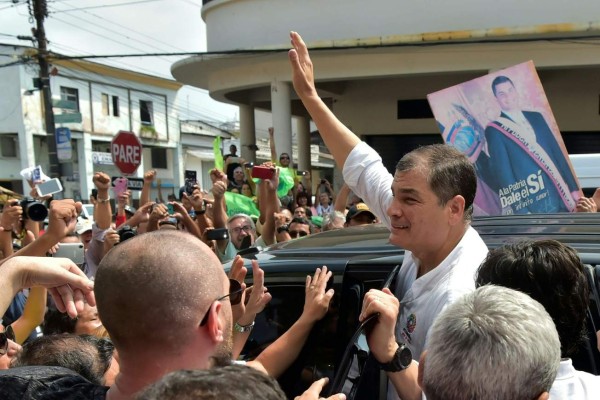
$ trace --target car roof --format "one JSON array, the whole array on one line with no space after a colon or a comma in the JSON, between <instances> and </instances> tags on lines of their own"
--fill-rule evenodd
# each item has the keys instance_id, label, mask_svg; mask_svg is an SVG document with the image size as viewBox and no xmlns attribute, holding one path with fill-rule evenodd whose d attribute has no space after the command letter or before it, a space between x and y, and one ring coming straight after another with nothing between
<instances>
[{"instance_id":1,"label":"car roof","mask_svg":"<svg viewBox=\"0 0 600 400\"><path fill-rule=\"evenodd\" d=\"M475 217L472 222L473 228L477 230L490 249L512 242L525 239L555 239L576 249L585 263L588 258L600 259L600 213L562 213L560 214L534 214L506 216ZM373 224L319 233L295 240L276 244L251 256L261 261L281 261L331 259L355 260L370 259L401 255L405 252L400 248L389 243L389 231L383 224Z\"/></svg>"}]
</instances>

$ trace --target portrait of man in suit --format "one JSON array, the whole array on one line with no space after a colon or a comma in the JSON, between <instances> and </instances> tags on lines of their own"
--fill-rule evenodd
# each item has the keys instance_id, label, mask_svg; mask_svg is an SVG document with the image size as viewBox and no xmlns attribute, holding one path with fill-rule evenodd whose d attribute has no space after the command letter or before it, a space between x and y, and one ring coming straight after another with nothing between
<instances>
[{"instance_id":1,"label":"portrait of man in suit","mask_svg":"<svg viewBox=\"0 0 600 400\"><path fill-rule=\"evenodd\" d=\"M501 110L500 116L485 126L485 136L491 164L494 168L493 181L488 183L499 196L503 214L566 212L573 211L580 194L578 185L566 157L546 120L540 112L523 110L520 103L520 96L512 80L507 76L499 75L492 81L491 88Z\"/></svg>"}]
</instances>

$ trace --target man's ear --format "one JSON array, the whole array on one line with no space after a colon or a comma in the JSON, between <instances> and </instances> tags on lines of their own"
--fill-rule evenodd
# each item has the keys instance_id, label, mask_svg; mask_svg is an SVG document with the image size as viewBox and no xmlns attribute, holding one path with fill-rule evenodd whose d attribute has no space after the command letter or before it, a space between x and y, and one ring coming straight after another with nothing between
<instances>
[{"instance_id":1,"label":"man's ear","mask_svg":"<svg viewBox=\"0 0 600 400\"><path fill-rule=\"evenodd\" d=\"M207 325L209 336L211 341L215 343L221 343L224 339L223 325L219 317L221 310L222 305L220 301L215 301L211 306L208 312L210 313L208 318Z\"/></svg>"},{"instance_id":2,"label":"man's ear","mask_svg":"<svg viewBox=\"0 0 600 400\"><path fill-rule=\"evenodd\" d=\"M418 367L418 384L422 391L423 389L423 378L424 378L423 374L424 372L426 355L427 351L426 350L421 354Z\"/></svg>"},{"instance_id":3,"label":"man's ear","mask_svg":"<svg viewBox=\"0 0 600 400\"><path fill-rule=\"evenodd\" d=\"M464 197L460 195L456 195L451 199L447 202L446 206L449 212L449 219L448 221L450 225L455 225L462 222L464 218L465 208L465 201Z\"/></svg>"}]
</instances>

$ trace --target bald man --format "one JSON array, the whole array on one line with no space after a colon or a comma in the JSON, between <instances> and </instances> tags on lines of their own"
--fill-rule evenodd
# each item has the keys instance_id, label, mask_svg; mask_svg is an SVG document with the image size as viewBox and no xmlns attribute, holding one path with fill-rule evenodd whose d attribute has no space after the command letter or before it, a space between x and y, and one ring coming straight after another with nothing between
<instances>
[{"instance_id":1,"label":"bald man","mask_svg":"<svg viewBox=\"0 0 600 400\"><path fill-rule=\"evenodd\" d=\"M107 394L107 399L120 399L131 398L136 392L170 372L182 369L206 369L209 365L209 359L218 348L224 353L231 352L232 315L228 297L223 297L229 293L229 281L215 254L203 243L191 235L177 231L156 231L135 237L114 247L104 258L99 267L95 282L95 290L99 314L118 351L120 360L120 372Z\"/></svg>"}]
</instances>

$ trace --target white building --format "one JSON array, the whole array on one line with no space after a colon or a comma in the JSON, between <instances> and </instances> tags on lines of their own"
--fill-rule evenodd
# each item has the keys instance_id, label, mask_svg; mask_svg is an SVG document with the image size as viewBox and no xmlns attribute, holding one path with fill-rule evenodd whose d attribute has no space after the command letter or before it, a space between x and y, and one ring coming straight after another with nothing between
<instances>
[{"instance_id":1,"label":"white building","mask_svg":"<svg viewBox=\"0 0 600 400\"><path fill-rule=\"evenodd\" d=\"M308 169L309 117L291 87L291 71L288 60L289 30L295 30L302 35L311 50L319 93L343 122L380 152L388 168L392 168L401 155L417 145L442 141L426 100L426 95L499 69L530 60L534 61L567 147L570 153L600 153L600 116L599 107L600 85L600 1L582 0L572 3L560 0L504 1L480 0L430 1L382 0L365 1L349 0L203 0L202 17L207 26L208 54L189 58L173 64L172 72L177 81L209 90L212 98L240 106L241 144L254 142L254 110L265 110L272 112L278 150L289 152L292 146L292 123L298 124L299 165L301 169Z\"/></svg>"},{"instance_id":2,"label":"white building","mask_svg":"<svg viewBox=\"0 0 600 400\"><path fill-rule=\"evenodd\" d=\"M120 176L118 169L112 164L110 152L110 141L119 130L131 131L138 135L143 145L142 165L137 169L136 176L141 177L146 170L155 169L164 189L163 196L175 192L183 183L183 172L186 168L180 131L180 123L176 106L178 90L183 84L170 80L81 60L66 60L52 59L51 64L57 74L50 79L56 126L69 128L72 135L72 161L62 164L64 192L64 197L87 200L93 186L92 177L94 172L103 171L112 176ZM42 106L41 91L34 89L34 80L38 75L38 65L18 63L12 66L0 68L0 141L0 185L18 192L29 191L28 186L19 173L21 169L40 164L45 172L49 173L48 145ZM0 54L14 54L13 60L18 61L25 55L35 55L35 49L0 44ZM207 146L193 143L187 147L198 149L209 148L212 152L212 142ZM195 140L200 140L203 135L200 131ZM230 133L220 131L226 138ZM156 197L156 190L151 197Z\"/></svg>"}]
</instances>

